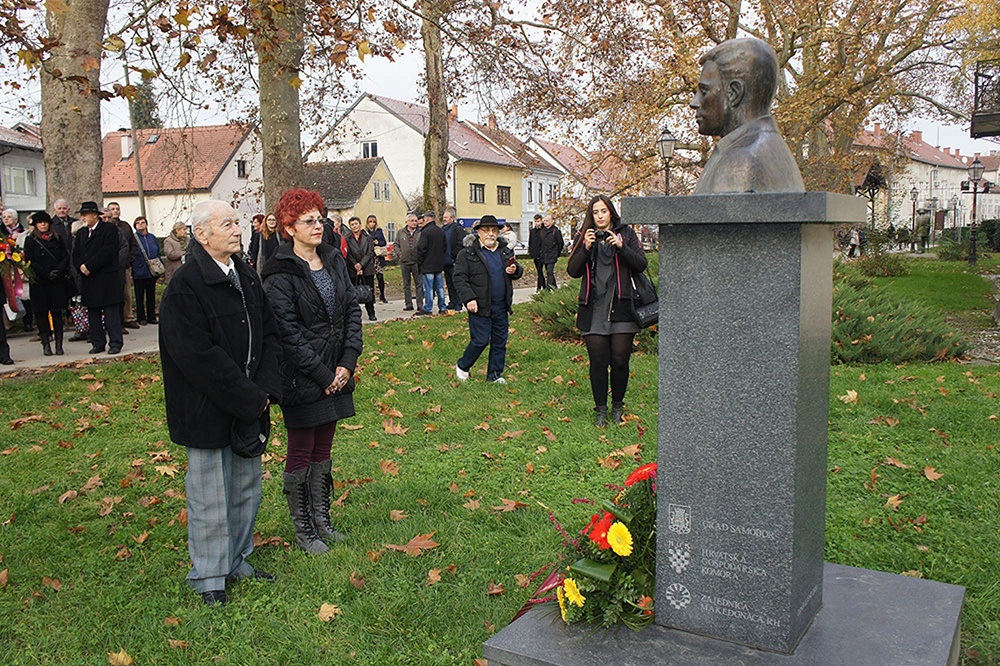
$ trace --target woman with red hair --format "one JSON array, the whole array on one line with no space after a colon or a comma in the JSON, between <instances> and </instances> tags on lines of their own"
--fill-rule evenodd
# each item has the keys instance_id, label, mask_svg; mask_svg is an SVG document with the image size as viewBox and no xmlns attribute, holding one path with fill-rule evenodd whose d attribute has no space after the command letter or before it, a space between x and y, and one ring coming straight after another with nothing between
<instances>
[{"instance_id":1,"label":"woman with red hair","mask_svg":"<svg viewBox=\"0 0 1000 666\"><path fill-rule=\"evenodd\" d=\"M292 242L281 244L263 268L264 287L279 324L284 354L282 369L282 412L288 435L288 453L283 477L284 491L295 530L295 542L310 554L327 553L329 544L345 541L345 537L330 524L330 499L332 490L331 449L338 420L355 415L353 374L362 349L362 329L360 311L347 262L337 249L322 242L324 229L320 211L324 205L318 193L295 188L284 193L275 212L281 235Z\"/></svg>"}]
</instances>

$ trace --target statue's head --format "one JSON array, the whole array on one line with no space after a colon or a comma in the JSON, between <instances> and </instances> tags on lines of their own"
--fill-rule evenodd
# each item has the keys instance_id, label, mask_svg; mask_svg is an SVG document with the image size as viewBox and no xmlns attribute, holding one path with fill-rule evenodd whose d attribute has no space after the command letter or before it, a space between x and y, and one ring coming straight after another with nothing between
<instances>
[{"instance_id":1,"label":"statue's head","mask_svg":"<svg viewBox=\"0 0 1000 666\"><path fill-rule=\"evenodd\" d=\"M743 38L726 41L713 48L701 57L702 71L697 90L689 105L695 110L699 133L714 136L723 136L748 121L768 114L777 88L778 64L776 55L767 42L754 38Z\"/></svg>"}]
</instances>

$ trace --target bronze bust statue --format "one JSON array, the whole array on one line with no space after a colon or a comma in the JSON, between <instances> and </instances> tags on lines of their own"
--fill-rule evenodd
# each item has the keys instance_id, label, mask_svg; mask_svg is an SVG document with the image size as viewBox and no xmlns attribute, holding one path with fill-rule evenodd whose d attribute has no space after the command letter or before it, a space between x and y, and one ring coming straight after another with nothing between
<instances>
[{"instance_id":1,"label":"bronze bust statue","mask_svg":"<svg viewBox=\"0 0 1000 666\"><path fill-rule=\"evenodd\" d=\"M755 38L742 38L723 42L706 53L700 60L702 71L697 90L689 105L695 110L699 134L721 137L709 158L694 191L694 195L705 194L755 192L804 192L805 188L799 169L769 110L777 88L778 64L776 55L767 43Z\"/></svg>"}]
</instances>

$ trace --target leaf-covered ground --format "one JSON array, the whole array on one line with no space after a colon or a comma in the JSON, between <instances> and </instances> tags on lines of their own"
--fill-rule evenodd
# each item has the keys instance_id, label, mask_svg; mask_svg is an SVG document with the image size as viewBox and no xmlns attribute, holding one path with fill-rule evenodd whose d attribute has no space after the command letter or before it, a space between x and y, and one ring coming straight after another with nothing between
<instances>
[{"instance_id":1,"label":"leaf-covered ground","mask_svg":"<svg viewBox=\"0 0 1000 666\"><path fill-rule=\"evenodd\" d=\"M453 368L468 338L465 317L442 317L368 327L356 401L360 416L340 425L334 444L335 524L351 538L324 557L311 557L288 545L292 532L280 486L285 437L279 415L266 459L255 565L280 576L273 584L243 582L232 586L230 606L208 610L183 581L189 565L184 520L184 450L167 442L158 364L154 358L85 366L0 380L0 638L7 649L1 661L12 664L203 663L470 664L481 655L481 643L506 624L538 584L530 575L553 561L561 542L548 517L548 508L571 531L585 524L588 506L570 504L577 497L601 498L638 463L655 460L656 357L634 356L625 427L594 430L584 349L539 337L526 313L513 320L506 386L486 384L484 358L466 384L455 383ZM1000 557L997 553L1000 459L997 453L1000 377L997 366L915 365L904 366L840 366L832 369L826 558L840 563L929 578L968 587L962 650L967 664L993 664L1000 653Z\"/></svg>"}]
</instances>

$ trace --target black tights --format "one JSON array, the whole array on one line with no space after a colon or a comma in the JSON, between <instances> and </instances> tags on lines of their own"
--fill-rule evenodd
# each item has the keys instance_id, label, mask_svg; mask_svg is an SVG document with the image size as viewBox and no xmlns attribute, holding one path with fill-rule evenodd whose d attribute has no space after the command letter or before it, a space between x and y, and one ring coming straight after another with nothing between
<instances>
[{"instance_id":1,"label":"black tights","mask_svg":"<svg viewBox=\"0 0 1000 666\"><path fill-rule=\"evenodd\" d=\"M584 336L590 362L590 380L595 406L607 406L609 367L610 373L611 395L613 403L623 403L629 377L629 361L633 345L634 333L617 333L610 335L590 335Z\"/></svg>"}]
</instances>

